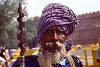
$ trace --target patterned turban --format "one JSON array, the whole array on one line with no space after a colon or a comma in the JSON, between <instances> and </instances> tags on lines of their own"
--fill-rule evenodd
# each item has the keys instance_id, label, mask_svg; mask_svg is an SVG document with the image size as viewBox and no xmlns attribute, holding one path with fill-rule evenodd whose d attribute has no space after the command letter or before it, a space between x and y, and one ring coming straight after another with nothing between
<instances>
[{"instance_id":1,"label":"patterned turban","mask_svg":"<svg viewBox=\"0 0 100 67\"><path fill-rule=\"evenodd\" d=\"M78 18L77 17L70 8L64 5L57 3L52 3L48 5L43 9L42 14L39 20L37 28L37 37L40 37L42 33L50 27L55 26L61 26L66 33L66 36L68 36L74 31L76 24L77 26Z\"/></svg>"}]
</instances>

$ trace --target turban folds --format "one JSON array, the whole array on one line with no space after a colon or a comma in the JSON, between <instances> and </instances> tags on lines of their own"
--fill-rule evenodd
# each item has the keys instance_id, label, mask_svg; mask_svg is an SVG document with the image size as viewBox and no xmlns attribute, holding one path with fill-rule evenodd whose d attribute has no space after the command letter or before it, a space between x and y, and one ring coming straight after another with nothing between
<instances>
[{"instance_id":1,"label":"turban folds","mask_svg":"<svg viewBox=\"0 0 100 67\"><path fill-rule=\"evenodd\" d=\"M48 5L43 9L42 14L38 22L37 31L37 36L40 37L42 33L50 27L55 26L61 26L65 32L67 37L68 36L74 31L75 26L76 26L78 21L77 17L70 8L64 5L57 3L52 3Z\"/></svg>"}]
</instances>

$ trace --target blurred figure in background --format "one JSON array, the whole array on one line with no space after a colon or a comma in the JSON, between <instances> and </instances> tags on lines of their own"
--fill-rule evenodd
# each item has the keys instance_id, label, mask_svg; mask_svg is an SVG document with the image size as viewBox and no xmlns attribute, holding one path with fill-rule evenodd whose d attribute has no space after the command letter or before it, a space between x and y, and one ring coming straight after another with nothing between
<instances>
[{"instance_id":1,"label":"blurred figure in background","mask_svg":"<svg viewBox=\"0 0 100 67\"><path fill-rule=\"evenodd\" d=\"M96 51L96 58L97 62L99 62L100 64L100 46L99 46Z\"/></svg>"},{"instance_id":2,"label":"blurred figure in background","mask_svg":"<svg viewBox=\"0 0 100 67\"><path fill-rule=\"evenodd\" d=\"M12 66L11 63L10 59L9 50L5 48L2 48L0 54L0 59L1 57L0 62L3 67L11 67Z\"/></svg>"},{"instance_id":3,"label":"blurred figure in background","mask_svg":"<svg viewBox=\"0 0 100 67\"><path fill-rule=\"evenodd\" d=\"M97 62L99 62L100 64L100 38L98 38L98 44L99 42L96 52L96 58Z\"/></svg>"},{"instance_id":4,"label":"blurred figure in background","mask_svg":"<svg viewBox=\"0 0 100 67\"><path fill-rule=\"evenodd\" d=\"M5 49L1 47L0 50L0 63L1 67L5 65L6 59L3 54L5 50Z\"/></svg>"}]
</instances>

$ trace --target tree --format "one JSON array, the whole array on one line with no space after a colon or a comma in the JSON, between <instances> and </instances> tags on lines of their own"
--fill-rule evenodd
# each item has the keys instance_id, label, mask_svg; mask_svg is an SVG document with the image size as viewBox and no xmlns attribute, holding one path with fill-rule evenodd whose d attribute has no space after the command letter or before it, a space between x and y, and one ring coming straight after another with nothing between
<instances>
[{"instance_id":1,"label":"tree","mask_svg":"<svg viewBox=\"0 0 100 67\"><path fill-rule=\"evenodd\" d=\"M32 18L31 18L26 21L25 22L26 35L27 40L26 40L28 44L29 47L32 47L37 46L33 44L37 44L36 31L37 21L38 23L39 18L40 17L36 16Z\"/></svg>"},{"instance_id":2,"label":"tree","mask_svg":"<svg viewBox=\"0 0 100 67\"><path fill-rule=\"evenodd\" d=\"M14 19L15 18L18 16L17 10L16 10L18 7L18 0L0 0L0 15L5 19L5 23L10 22L12 22Z\"/></svg>"},{"instance_id":3,"label":"tree","mask_svg":"<svg viewBox=\"0 0 100 67\"><path fill-rule=\"evenodd\" d=\"M17 19L18 15L17 10L19 2L19 0L0 0L0 45L11 45L11 44L15 45L17 43L14 43L16 39L14 35L13 37L13 35L17 34L15 32L16 28L15 30L16 24L15 26L16 22L15 24L15 19ZM23 10L25 14L27 13ZM12 36L11 36L8 35L12 34ZM14 38L15 38L15 39L11 39ZM23 1L24 3L24 0Z\"/></svg>"}]
</instances>

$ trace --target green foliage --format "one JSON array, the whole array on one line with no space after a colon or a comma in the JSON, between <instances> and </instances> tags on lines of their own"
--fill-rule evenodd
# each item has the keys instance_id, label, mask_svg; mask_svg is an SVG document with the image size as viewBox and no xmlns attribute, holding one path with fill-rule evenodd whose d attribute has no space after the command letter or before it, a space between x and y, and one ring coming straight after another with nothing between
<instances>
[{"instance_id":1,"label":"green foliage","mask_svg":"<svg viewBox=\"0 0 100 67\"><path fill-rule=\"evenodd\" d=\"M18 5L19 0L0 0L0 45L4 45L3 46L5 45L9 48L17 48L17 43L18 45L17 40L17 35L18 31L17 26L18 26L18 22L15 22L15 19L17 19L18 15L17 11ZM31 44L35 43L36 45L37 41L36 34L36 30L37 22L39 18L37 15L36 17L29 19L26 20L25 23L26 37L25 35L26 39L26 43ZM27 10L26 12L25 8L23 8L23 11L26 16L27 14ZM22 1L24 2L24 0ZM22 4L24 5L26 4Z\"/></svg>"},{"instance_id":2,"label":"green foliage","mask_svg":"<svg viewBox=\"0 0 100 67\"><path fill-rule=\"evenodd\" d=\"M35 18L35 16L33 19L29 19L26 21L25 22L25 26L26 32L27 42L29 46L30 44L33 45L32 47L34 47L33 42L34 43L35 42L36 44L36 28L39 17Z\"/></svg>"},{"instance_id":3,"label":"green foliage","mask_svg":"<svg viewBox=\"0 0 100 67\"><path fill-rule=\"evenodd\" d=\"M25 24L26 33L27 39L28 40L32 40L35 36L36 30L35 32L36 28L36 22L33 21L35 20L29 19L28 19Z\"/></svg>"},{"instance_id":4,"label":"green foliage","mask_svg":"<svg viewBox=\"0 0 100 67\"><path fill-rule=\"evenodd\" d=\"M16 27L15 19L17 19L18 15L17 10L19 2L19 0L0 0L0 45L4 46L5 45L9 48L15 48L17 46L16 37L17 28ZM27 12L25 11L24 11L25 13ZM23 1L24 3L24 0Z\"/></svg>"},{"instance_id":5,"label":"green foliage","mask_svg":"<svg viewBox=\"0 0 100 67\"><path fill-rule=\"evenodd\" d=\"M16 18L18 15L17 10L16 10L18 6L18 0L0 0L0 17L4 17L2 18L5 19L5 22L3 23L8 22L6 23L10 22L9 23L13 21L15 17Z\"/></svg>"}]
</instances>

